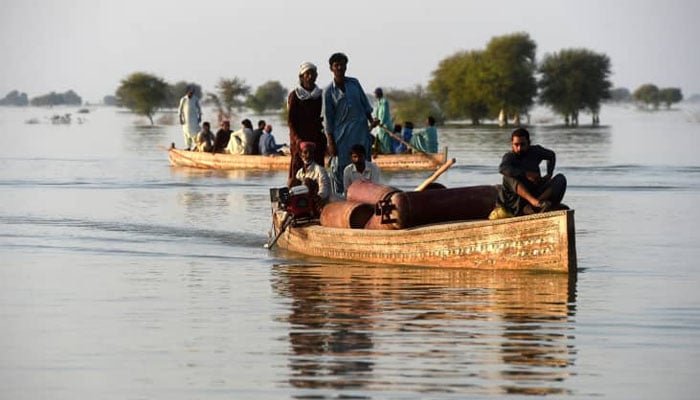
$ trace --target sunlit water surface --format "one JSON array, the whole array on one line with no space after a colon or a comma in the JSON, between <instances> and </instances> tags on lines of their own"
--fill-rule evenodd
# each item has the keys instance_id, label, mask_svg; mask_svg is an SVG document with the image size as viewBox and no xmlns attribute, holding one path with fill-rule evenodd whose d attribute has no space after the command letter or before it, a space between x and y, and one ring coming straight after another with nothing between
<instances>
[{"instance_id":1,"label":"sunlit water surface","mask_svg":"<svg viewBox=\"0 0 700 400\"><path fill-rule=\"evenodd\" d=\"M698 229L700 190L700 106L685 103L674 110L651 113L619 106L603 108L601 127L568 128L554 124L545 109L533 113L532 140L557 151L557 170L568 176L569 186L565 202L576 209L576 236L579 270L577 280L561 275L379 266L310 261L263 249L270 228L268 188L284 185L285 173L200 171L169 167L163 145L183 143L178 125L145 126L144 119L110 108L92 108L89 114L77 114L75 109L0 108L0 134L5 145L0 160L0 399L211 399L355 398L360 399L445 399L539 395L573 398L697 399L700 386L696 371L700 365L700 234ZM440 141L458 161L439 181L449 186L499 183L497 166L509 143L509 129L448 126L440 129ZM385 173L388 183L408 190L429 176L429 172ZM52 125L45 117L73 112L72 125ZM270 116L279 142L287 142L286 130L275 116Z\"/></svg>"}]
</instances>

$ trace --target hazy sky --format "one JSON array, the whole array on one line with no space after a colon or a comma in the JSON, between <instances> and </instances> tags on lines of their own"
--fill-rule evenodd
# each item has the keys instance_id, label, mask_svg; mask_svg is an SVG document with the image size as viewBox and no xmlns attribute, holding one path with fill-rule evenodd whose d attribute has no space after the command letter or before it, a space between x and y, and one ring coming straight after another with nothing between
<instances>
[{"instance_id":1,"label":"hazy sky","mask_svg":"<svg viewBox=\"0 0 700 400\"><path fill-rule=\"evenodd\" d=\"M299 63L310 60L319 66L319 84L325 85L331 78L326 62L330 54L339 50L349 55L348 75L358 77L367 92L375 87L408 88L428 82L439 61L461 50L483 49L492 37L526 31L537 44L537 58L567 48L585 48L608 55L612 62L612 84L633 90L643 83L653 83L660 87L681 87L685 96L700 92L700 0L628 1L600 0L501 0L497 1L435 0L357 0L342 2L323 0L199 0L195 1L171 0L2 0L0 97L15 89L33 96L73 89L86 101L101 101L104 95L113 94L121 79L136 71L150 72L172 83L182 80L200 83L205 91L213 91L219 78L241 77L254 88L269 80L278 80L290 90L295 84Z\"/></svg>"}]
</instances>

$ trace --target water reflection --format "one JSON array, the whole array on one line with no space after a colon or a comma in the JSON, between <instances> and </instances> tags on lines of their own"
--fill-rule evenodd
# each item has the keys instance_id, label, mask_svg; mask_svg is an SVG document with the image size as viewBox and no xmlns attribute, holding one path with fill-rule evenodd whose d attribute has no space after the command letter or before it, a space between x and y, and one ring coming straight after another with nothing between
<instances>
[{"instance_id":1,"label":"water reflection","mask_svg":"<svg viewBox=\"0 0 700 400\"><path fill-rule=\"evenodd\" d=\"M296 388L329 389L366 389L388 391L433 392L499 394L510 393L537 394L567 393L566 382L576 354L572 318L575 314L575 282L566 275L534 274L501 271L494 272L368 266L327 265L278 265L273 268L273 289L280 295L291 300L288 314L278 318L289 324L289 353L290 383Z\"/></svg>"},{"instance_id":2,"label":"water reflection","mask_svg":"<svg viewBox=\"0 0 700 400\"><path fill-rule=\"evenodd\" d=\"M172 176L183 176L190 179L209 178L235 179L245 181L259 181L277 178L283 186L286 181L286 171L267 171L245 170L233 170L205 169L170 166ZM163 158L167 159L167 154L165 154Z\"/></svg>"},{"instance_id":3,"label":"water reflection","mask_svg":"<svg viewBox=\"0 0 700 400\"><path fill-rule=\"evenodd\" d=\"M125 152L133 154L145 154L149 153L154 149L167 145L169 136L168 131L171 127L156 125L133 125L124 127L122 135L125 141L123 144Z\"/></svg>"}]
</instances>

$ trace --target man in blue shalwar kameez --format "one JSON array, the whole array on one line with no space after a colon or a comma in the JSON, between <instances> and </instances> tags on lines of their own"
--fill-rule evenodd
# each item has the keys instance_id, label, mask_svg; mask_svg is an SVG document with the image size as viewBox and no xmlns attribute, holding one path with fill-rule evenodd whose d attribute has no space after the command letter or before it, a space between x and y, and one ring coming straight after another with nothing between
<instances>
[{"instance_id":1,"label":"man in blue shalwar kameez","mask_svg":"<svg viewBox=\"0 0 700 400\"><path fill-rule=\"evenodd\" d=\"M367 149L371 148L372 138L369 131L368 122L372 128L379 123L372 117L372 108L360 83L357 79L345 76L348 59L344 53L335 53L330 57L329 62L330 69L334 76L333 81L323 90L323 110L324 126L328 144L328 152L330 159L331 178L333 189L336 194L344 194L343 179L343 172L346 166L351 163L350 155L352 146L358 144L362 145ZM369 151L366 159L370 160Z\"/></svg>"},{"instance_id":2,"label":"man in blue shalwar kameez","mask_svg":"<svg viewBox=\"0 0 700 400\"><path fill-rule=\"evenodd\" d=\"M428 116L426 123L426 128L413 133L410 143L415 149L428 153L438 153L438 148L437 129L435 126L436 122L433 116Z\"/></svg>"}]
</instances>

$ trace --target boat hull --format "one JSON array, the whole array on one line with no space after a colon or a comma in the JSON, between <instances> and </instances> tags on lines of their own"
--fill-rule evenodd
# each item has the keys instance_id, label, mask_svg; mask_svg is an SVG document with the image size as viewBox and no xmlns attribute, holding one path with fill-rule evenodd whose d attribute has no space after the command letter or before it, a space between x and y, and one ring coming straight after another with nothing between
<instances>
[{"instance_id":1,"label":"boat hull","mask_svg":"<svg viewBox=\"0 0 700 400\"><path fill-rule=\"evenodd\" d=\"M375 230L332 228L314 225L287 228L278 238L277 246L292 252L314 257L355 261L378 264L410 265L436 267L472 268L491 270L538 270L576 273L574 210L563 210L539 214L491 221L487 220L451 222L398 230ZM284 211L275 211L273 215L275 234L279 233Z\"/></svg>"},{"instance_id":2,"label":"boat hull","mask_svg":"<svg viewBox=\"0 0 700 400\"><path fill-rule=\"evenodd\" d=\"M251 155L239 155L188 151L171 148L169 152L169 161L171 165L175 166L205 169L232 170L252 170L285 171L289 169L290 161L290 155L273 156ZM447 158L447 147L442 153L426 154L404 154L378 155L372 159L379 167L383 171L414 170L433 170L446 162Z\"/></svg>"}]
</instances>

